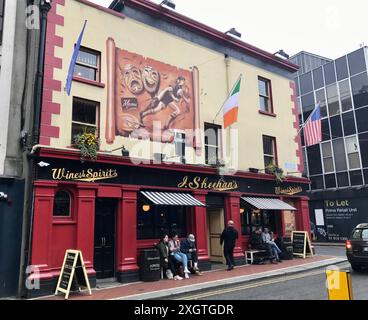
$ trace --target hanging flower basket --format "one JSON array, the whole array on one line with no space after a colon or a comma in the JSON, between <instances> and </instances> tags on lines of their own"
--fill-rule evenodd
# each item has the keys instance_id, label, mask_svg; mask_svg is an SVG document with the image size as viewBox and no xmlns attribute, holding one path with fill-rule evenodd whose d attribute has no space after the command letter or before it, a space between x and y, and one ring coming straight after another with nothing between
<instances>
[{"instance_id":1,"label":"hanging flower basket","mask_svg":"<svg viewBox=\"0 0 368 320\"><path fill-rule=\"evenodd\" d=\"M92 132L89 132L85 131L84 133L76 136L75 140L75 144L78 149L80 149L81 153L81 161L83 162L86 160L90 160L95 161L97 158L97 152L99 149L99 144L100 146L99 140L96 134Z\"/></svg>"},{"instance_id":2,"label":"hanging flower basket","mask_svg":"<svg viewBox=\"0 0 368 320\"><path fill-rule=\"evenodd\" d=\"M273 174L275 176L277 183L282 183L285 178L284 173L282 169L272 164L273 165L269 165L265 168L265 172L271 174Z\"/></svg>"}]
</instances>

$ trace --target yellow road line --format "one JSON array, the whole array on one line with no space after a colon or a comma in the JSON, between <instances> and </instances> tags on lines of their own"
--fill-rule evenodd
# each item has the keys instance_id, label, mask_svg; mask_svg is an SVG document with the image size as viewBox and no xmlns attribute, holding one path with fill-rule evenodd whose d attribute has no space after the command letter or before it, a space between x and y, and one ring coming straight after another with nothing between
<instances>
[{"instance_id":1,"label":"yellow road line","mask_svg":"<svg viewBox=\"0 0 368 320\"><path fill-rule=\"evenodd\" d=\"M281 282L293 280L306 277L320 274L325 273L325 269L322 270L314 271L312 271L307 273L297 274L299 275L281 276L280 278L258 282L254 284L250 284L241 286L239 286L232 288L217 290L205 293L190 296L184 297L186 298L174 299L177 300L194 300L211 296L223 294L253 288L267 285Z\"/></svg>"}]
</instances>

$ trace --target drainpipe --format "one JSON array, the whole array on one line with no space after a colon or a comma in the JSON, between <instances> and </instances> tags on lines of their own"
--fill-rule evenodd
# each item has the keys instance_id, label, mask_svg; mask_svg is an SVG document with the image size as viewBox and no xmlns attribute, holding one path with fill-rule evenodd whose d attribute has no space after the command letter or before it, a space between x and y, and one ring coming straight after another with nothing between
<instances>
[{"instance_id":1,"label":"drainpipe","mask_svg":"<svg viewBox=\"0 0 368 320\"><path fill-rule=\"evenodd\" d=\"M24 224L23 250L21 260L22 263L21 268L19 288L20 290L19 295L25 297L27 292L26 283L27 276L26 271L31 262L31 253L34 206L33 208L34 194L33 185L36 173L36 168L35 163L37 156L29 152L34 148L30 147L27 151L28 173L25 180L25 208L23 224ZM37 68L34 93L34 102L31 146L39 144L41 112L43 99L43 89L44 67L46 41L47 27L47 17L52 5L52 0L40 0L39 8L40 12L40 26Z\"/></svg>"}]
</instances>

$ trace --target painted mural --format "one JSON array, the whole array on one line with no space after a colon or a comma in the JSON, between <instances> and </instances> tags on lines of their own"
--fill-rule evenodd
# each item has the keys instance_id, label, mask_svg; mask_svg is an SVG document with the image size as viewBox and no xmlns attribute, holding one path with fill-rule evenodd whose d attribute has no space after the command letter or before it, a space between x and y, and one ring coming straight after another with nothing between
<instances>
[{"instance_id":1,"label":"painted mural","mask_svg":"<svg viewBox=\"0 0 368 320\"><path fill-rule=\"evenodd\" d=\"M159 138L164 142L172 141L174 129L185 131L189 129L191 131L199 127L198 96L198 84L198 71L195 67L193 71L186 70L145 57L139 54L116 48L111 38L107 42L108 95L106 139L107 143L113 143L115 136L132 137L143 137L148 134L151 139ZM187 142L193 143L195 139L194 134L187 134ZM156 132L160 137L155 137Z\"/></svg>"}]
</instances>

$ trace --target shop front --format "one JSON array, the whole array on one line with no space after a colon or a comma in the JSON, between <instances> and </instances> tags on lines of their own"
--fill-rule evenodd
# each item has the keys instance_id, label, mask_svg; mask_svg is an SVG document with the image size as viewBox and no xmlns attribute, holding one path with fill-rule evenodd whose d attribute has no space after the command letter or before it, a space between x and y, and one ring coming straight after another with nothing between
<instances>
[{"instance_id":1,"label":"shop front","mask_svg":"<svg viewBox=\"0 0 368 320\"><path fill-rule=\"evenodd\" d=\"M66 249L77 249L82 251L88 275L93 286L99 279L112 278L124 283L138 280L138 258L140 250L153 247L158 241L161 235L176 233L183 239L190 233L195 233L201 269L208 270L213 262L223 262L222 249L219 243L219 238L227 220L232 220L241 235L236 244L234 255L239 264L244 263L244 251L248 246L250 232L257 226L268 226L278 235L282 236L293 230L309 230L309 211L306 190L308 186L308 180L300 178L291 178L278 185L273 176L248 173L240 173L230 176L218 175L217 169L207 166L201 166L174 164L147 164L135 165L127 158L111 156L101 156L97 162L80 162L78 152L67 152L45 149L40 152L39 162L46 164L37 168L37 178L35 182L31 264L39 271L31 276L41 280L41 290L29 292L30 296L47 294L54 290Z\"/></svg>"}]
</instances>

